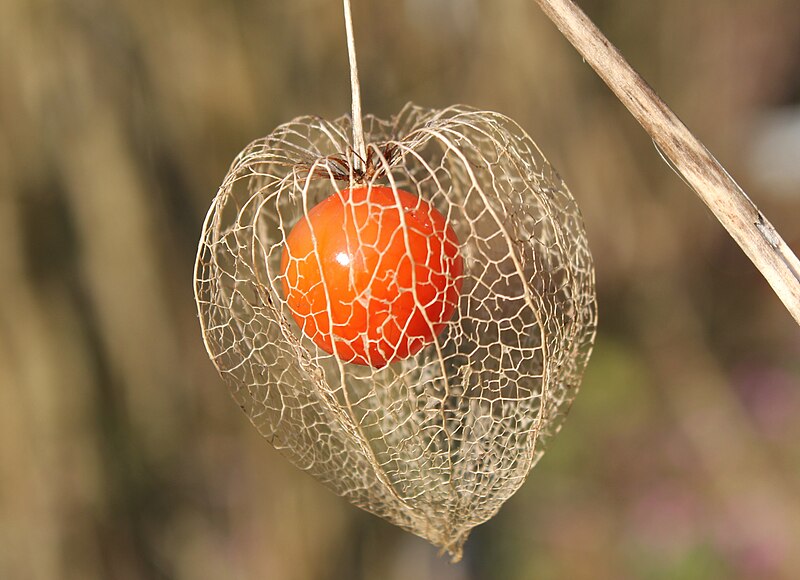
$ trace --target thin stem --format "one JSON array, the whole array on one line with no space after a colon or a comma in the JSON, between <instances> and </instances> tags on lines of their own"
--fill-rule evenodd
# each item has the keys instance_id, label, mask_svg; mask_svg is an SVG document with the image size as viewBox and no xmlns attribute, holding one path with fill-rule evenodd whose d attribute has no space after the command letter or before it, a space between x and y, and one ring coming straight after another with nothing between
<instances>
[{"instance_id":1,"label":"thin stem","mask_svg":"<svg viewBox=\"0 0 800 580\"><path fill-rule=\"evenodd\" d=\"M355 166L365 170L366 151L366 147L363 128L361 106L360 86L358 75L350 0L343 0L346 32L347 38L351 83L352 103L353 147L357 157L354 161Z\"/></svg>"},{"instance_id":2,"label":"thin stem","mask_svg":"<svg viewBox=\"0 0 800 580\"><path fill-rule=\"evenodd\" d=\"M766 279L792 316L800 325L800 262L775 229L729 174L626 61L621 54L581 10L570 0L535 0L567 39L606 83L651 137L664 155L710 209Z\"/></svg>"}]
</instances>

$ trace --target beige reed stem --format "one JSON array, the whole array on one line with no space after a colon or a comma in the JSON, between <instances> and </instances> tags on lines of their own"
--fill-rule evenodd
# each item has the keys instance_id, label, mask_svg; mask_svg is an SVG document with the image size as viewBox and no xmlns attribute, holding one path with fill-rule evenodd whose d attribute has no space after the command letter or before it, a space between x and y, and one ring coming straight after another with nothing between
<instances>
[{"instance_id":1,"label":"beige reed stem","mask_svg":"<svg viewBox=\"0 0 800 580\"><path fill-rule=\"evenodd\" d=\"M366 148L363 127L361 104L360 87L356 57L351 8L350 0L343 0L343 4L346 30L351 80L352 104L353 146L355 153L360 157L361 163L356 158L355 165L361 167L366 159Z\"/></svg>"},{"instance_id":2,"label":"beige reed stem","mask_svg":"<svg viewBox=\"0 0 800 580\"><path fill-rule=\"evenodd\" d=\"M544 12L611 89L650 136L661 151L705 203L766 279L796 321L800 324L800 262L775 229L729 174L648 85L630 66L621 54L572 0L535 0Z\"/></svg>"}]
</instances>

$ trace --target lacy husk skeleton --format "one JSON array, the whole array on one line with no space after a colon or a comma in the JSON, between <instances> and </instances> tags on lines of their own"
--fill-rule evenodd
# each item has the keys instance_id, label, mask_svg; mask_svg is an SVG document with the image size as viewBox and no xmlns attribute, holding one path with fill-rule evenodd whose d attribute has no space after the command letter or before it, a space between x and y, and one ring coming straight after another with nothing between
<instances>
[{"instance_id":1,"label":"lacy husk skeleton","mask_svg":"<svg viewBox=\"0 0 800 580\"><path fill-rule=\"evenodd\" d=\"M389 121L365 116L366 160L351 148L351 119L346 116L332 122L310 117L294 120L248 146L236 159L213 202L204 226L195 273L195 291L206 347L237 402L266 439L289 460L356 505L426 539L458 558L470 529L492 517L523 482L543 451L546 440L557 432L573 400L592 347L596 323L594 272L580 215L572 195L527 134L511 120L499 114L458 107L431 111L410 105ZM463 287L455 315L441 335L415 356L378 369L346 363L318 348L294 323L281 290L280 258L284 242L293 225L320 201L343 187L374 185L403 189L425 199L442 213L457 233L464 262Z\"/></svg>"}]
</instances>

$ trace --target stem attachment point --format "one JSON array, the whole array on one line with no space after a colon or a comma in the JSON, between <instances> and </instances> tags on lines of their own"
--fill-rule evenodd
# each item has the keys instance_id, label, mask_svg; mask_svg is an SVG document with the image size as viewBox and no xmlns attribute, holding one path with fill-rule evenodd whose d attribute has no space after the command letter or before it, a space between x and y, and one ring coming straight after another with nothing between
<instances>
[{"instance_id":1,"label":"stem attachment point","mask_svg":"<svg viewBox=\"0 0 800 580\"><path fill-rule=\"evenodd\" d=\"M358 75L352 19L351 5L350 0L343 1L349 60L351 82L352 104L353 150L354 150L353 161L354 168L365 170L365 162L367 155L363 127L361 107L360 85Z\"/></svg>"}]
</instances>

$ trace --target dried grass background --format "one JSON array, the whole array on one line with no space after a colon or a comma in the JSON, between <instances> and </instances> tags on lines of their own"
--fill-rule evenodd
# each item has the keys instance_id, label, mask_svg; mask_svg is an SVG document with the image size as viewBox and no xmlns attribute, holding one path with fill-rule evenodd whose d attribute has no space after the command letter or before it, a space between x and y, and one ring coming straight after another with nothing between
<instances>
[{"instance_id":1,"label":"dried grass background","mask_svg":"<svg viewBox=\"0 0 800 580\"><path fill-rule=\"evenodd\" d=\"M290 466L262 440L234 405L202 348L191 291L193 257L203 215L233 157L247 143L301 113L337 117L350 109L341 7L336 1L11 0L0 4L0 568L0 578L317 579L784 578L800 574L800 337L796 326L747 259L656 154L651 142L529 0L413 0L353 3L366 111L386 118L409 100L436 108L460 102L509 114L531 134L566 180L581 205L596 263L602 323L587 377L566 425L528 481L493 521L475 530L462 563L451 567L423 542L357 510ZM800 247L800 184L769 179L751 141L769 112L800 104L800 6L793 0L652 0L583 0L581 4L675 110L744 185L794 249Z\"/></svg>"}]
</instances>

